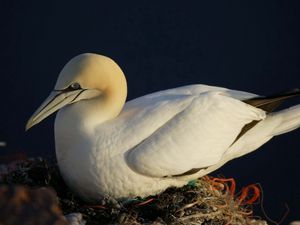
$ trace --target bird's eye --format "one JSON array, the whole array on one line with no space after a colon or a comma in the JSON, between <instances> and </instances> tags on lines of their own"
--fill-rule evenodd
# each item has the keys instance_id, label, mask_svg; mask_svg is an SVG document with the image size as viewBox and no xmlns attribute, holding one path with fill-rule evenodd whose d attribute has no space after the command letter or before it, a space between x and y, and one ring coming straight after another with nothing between
<instances>
[{"instance_id":1,"label":"bird's eye","mask_svg":"<svg viewBox=\"0 0 300 225\"><path fill-rule=\"evenodd\" d=\"M81 89L81 87L79 83L72 83L70 86L71 89L76 90Z\"/></svg>"}]
</instances>

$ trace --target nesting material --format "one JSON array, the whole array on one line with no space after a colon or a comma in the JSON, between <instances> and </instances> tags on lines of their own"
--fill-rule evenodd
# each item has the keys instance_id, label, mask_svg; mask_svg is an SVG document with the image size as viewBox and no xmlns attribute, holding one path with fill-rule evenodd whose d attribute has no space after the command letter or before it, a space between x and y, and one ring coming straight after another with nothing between
<instances>
[{"instance_id":1,"label":"nesting material","mask_svg":"<svg viewBox=\"0 0 300 225\"><path fill-rule=\"evenodd\" d=\"M146 224L150 225L169 224L174 225L197 224L241 224L258 225L267 224L266 221L254 219L253 208L259 199L259 190L257 186L251 185L242 189L237 196L235 188L235 182L233 179L215 178L206 176L195 181L181 188L170 188L156 196L151 196L145 199L134 199L118 202L108 198L97 205L88 205L74 195L66 186L61 177L58 169L55 163L39 159L28 160L17 163L14 170L3 174L1 179L2 189L7 185L25 185L32 189L43 187L49 188L56 191L59 205L64 214L79 213L80 220L85 221L87 225L106 224L142 225Z\"/></svg>"}]
</instances>

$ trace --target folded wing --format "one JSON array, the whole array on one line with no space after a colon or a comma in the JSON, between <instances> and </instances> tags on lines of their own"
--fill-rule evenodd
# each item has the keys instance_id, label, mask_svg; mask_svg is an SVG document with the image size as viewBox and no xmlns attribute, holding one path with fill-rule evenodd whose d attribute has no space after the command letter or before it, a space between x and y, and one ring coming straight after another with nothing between
<instances>
[{"instance_id":1,"label":"folded wing","mask_svg":"<svg viewBox=\"0 0 300 225\"><path fill-rule=\"evenodd\" d=\"M244 126L254 120L260 120L265 118L265 111L251 106L239 100L254 97L252 94L225 89L212 87L216 89L205 90L201 92L197 89L198 93L196 94L189 87L190 95L188 102L185 98L184 108L182 107L162 123L149 133L147 137L143 139L125 153L125 158L128 165L131 169L143 175L156 177L175 176L199 169L208 167L218 163L221 160L224 153L234 141ZM167 94L158 93L143 97L143 101L140 100L127 104L128 109L136 107L138 102L148 105L151 102L155 102L159 99L169 97L169 103L178 101L175 106L181 102L176 96L180 91L171 92ZM162 105L156 105L156 112L160 111L159 107L165 107ZM188 95L183 86L182 93Z\"/></svg>"}]
</instances>

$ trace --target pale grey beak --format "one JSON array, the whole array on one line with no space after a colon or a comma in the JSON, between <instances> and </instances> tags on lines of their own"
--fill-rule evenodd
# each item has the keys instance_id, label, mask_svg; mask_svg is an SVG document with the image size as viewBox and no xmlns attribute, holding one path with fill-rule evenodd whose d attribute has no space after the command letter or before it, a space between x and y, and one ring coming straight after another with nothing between
<instances>
[{"instance_id":1,"label":"pale grey beak","mask_svg":"<svg viewBox=\"0 0 300 225\"><path fill-rule=\"evenodd\" d=\"M32 127L37 124L50 115L66 105L75 102L78 97L86 90L84 89L78 89L80 90L68 91L61 90L57 91L53 91L31 117L28 121L25 129L26 131Z\"/></svg>"}]
</instances>

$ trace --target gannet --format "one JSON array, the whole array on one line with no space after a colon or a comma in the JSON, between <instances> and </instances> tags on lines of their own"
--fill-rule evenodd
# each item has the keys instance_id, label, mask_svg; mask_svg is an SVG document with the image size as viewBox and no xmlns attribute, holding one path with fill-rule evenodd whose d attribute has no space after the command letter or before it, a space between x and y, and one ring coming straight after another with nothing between
<instances>
[{"instance_id":1,"label":"gannet","mask_svg":"<svg viewBox=\"0 0 300 225\"><path fill-rule=\"evenodd\" d=\"M298 88L282 94L267 97L259 96L255 94L218 87L199 84L185 86L153 93L126 102L127 88L125 76L117 64L111 59L105 56L89 53L85 53L75 57L66 64L60 73L54 88L50 95L31 117L26 126L27 130L40 122L54 112L58 111L55 121L55 144L57 160L60 171L67 185L80 196L87 201L96 201L106 196L110 196L116 199L131 198L138 196L144 197L159 193L171 186L180 187L219 168L230 160L242 156L255 150L275 136L295 129L300 126L300 105L275 112L272 111L286 99L300 94Z\"/></svg>"}]
</instances>

